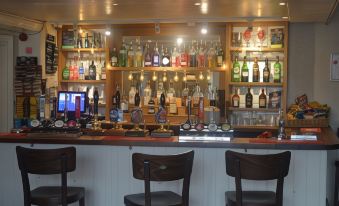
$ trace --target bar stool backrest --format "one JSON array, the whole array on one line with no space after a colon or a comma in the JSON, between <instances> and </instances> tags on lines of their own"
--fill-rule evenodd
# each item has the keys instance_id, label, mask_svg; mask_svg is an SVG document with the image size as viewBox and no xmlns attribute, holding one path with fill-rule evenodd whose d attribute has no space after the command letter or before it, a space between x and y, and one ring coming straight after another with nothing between
<instances>
[{"instance_id":1,"label":"bar stool backrest","mask_svg":"<svg viewBox=\"0 0 339 206\"><path fill-rule=\"evenodd\" d=\"M194 156L194 151L190 151L185 153L173 155L152 155L137 153L132 154L133 174L134 178L141 180L144 180L145 186L145 206L150 205L151 201L150 190L150 181L171 181L176 180L183 179L183 188L182 192L183 204L184 206L188 205L189 192L190 178L191 175Z\"/></svg>"},{"instance_id":2,"label":"bar stool backrest","mask_svg":"<svg viewBox=\"0 0 339 206\"><path fill-rule=\"evenodd\" d=\"M226 173L230 176L235 177L236 189L236 195L237 205L242 205L242 192L241 179L256 180L270 180L277 179L276 196L276 205L282 206L283 188L284 176L285 178L288 174L291 155L291 152L288 151L276 154L259 155L249 154L240 153L232 151L226 151L225 155L226 163Z\"/></svg>"}]
</instances>

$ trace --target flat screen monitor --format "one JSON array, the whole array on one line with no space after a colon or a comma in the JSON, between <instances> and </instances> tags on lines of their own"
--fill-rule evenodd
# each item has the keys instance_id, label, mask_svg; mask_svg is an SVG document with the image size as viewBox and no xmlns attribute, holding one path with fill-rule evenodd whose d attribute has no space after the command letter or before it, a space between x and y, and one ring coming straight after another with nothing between
<instances>
[{"instance_id":1,"label":"flat screen monitor","mask_svg":"<svg viewBox=\"0 0 339 206\"><path fill-rule=\"evenodd\" d=\"M64 112L66 103L67 102L67 111L70 112L75 112L75 102L76 96L80 96L80 111L81 113L85 113L86 107L86 92L77 92L63 91L59 91L58 94L58 102L57 111L60 113ZM67 98L67 101L66 100Z\"/></svg>"}]
</instances>

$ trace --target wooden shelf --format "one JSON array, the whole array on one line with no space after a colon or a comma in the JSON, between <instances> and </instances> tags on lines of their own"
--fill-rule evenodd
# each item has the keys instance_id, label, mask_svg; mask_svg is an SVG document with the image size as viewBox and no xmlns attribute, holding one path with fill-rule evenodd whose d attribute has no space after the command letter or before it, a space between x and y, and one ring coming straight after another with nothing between
<instances>
[{"instance_id":1,"label":"wooden shelf","mask_svg":"<svg viewBox=\"0 0 339 206\"><path fill-rule=\"evenodd\" d=\"M104 48L62 48L61 51L64 52L93 52L91 51L96 52L104 52L107 50Z\"/></svg>"},{"instance_id":2,"label":"wooden shelf","mask_svg":"<svg viewBox=\"0 0 339 206\"><path fill-rule=\"evenodd\" d=\"M271 129L269 130L273 129L277 129L279 128L278 126L262 125L232 125L232 128L235 129Z\"/></svg>"},{"instance_id":3,"label":"wooden shelf","mask_svg":"<svg viewBox=\"0 0 339 206\"><path fill-rule=\"evenodd\" d=\"M61 80L60 83L76 83L80 84L78 83L85 84L105 84L106 82L106 80Z\"/></svg>"},{"instance_id":4,"label":"wooden shelf","mask_svg":"<svg viewBox=\"0 0 339 206\"><path fill-rule=\"evenodd\" d=\"M143 70L144 71L179 71L177 72L184 71L191 72L198 71L207 72L208 70L212 72L224 72L225 70L225 68L221 67L210 68L202 67L116 67L106 66L107 70L114 71L135 71L139 70L139 71Z\"/></svg>"},{"instance_id":5,"label":"wooden shelf","mask_svg":"<svg viewBox=\"0 0 339 206\"><path fill-rule=\"evenodd\" d=\"M282 87L283 85L283 83L279 83L265 82L230 82L229 85L232 86L236 86L249 87L253 86L260 87L266 87L264 86L273 87Z\"/></svg>"},{"instance_id":6,"label":"wooden shelf","mask_svg":"<svg viewBox=\"0 0 339 206\"><path fill-rule=\"evenodd\" d=\"M256 48L248 47L250 48L242 47L232 47L231 46L230 51L235 51L242 52L240 51L253 52L284 52L284 48Z\"/></svg>"},{"instance_id":7,"label":"wooden shelf","mask_svg":"<svg viewBox=\"0 0 339 206\"><path fill-rule=\"evenodd\" d=\"M228 107L227 110L232 111L249 111L264 112L278 112L279 110L279 109L263 108L242 108L232 107Z\"/></svg>"}]
</instances>

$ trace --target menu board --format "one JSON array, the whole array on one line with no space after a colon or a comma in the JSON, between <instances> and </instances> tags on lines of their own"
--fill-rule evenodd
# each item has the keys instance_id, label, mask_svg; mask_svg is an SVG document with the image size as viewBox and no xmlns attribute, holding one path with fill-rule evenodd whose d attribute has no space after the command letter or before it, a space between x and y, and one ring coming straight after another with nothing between
<instances>
[{"instance_id":1,"label":"menu board","mask_svg":"<svg viewBox=\"0 0 339 206\"><path fill-rule=\"evenodd\" d=\"M46 63L46 74L53 74L57 71L58 63L57 65L58 55L58 50L55 43L55 38L53 35L47 34L46 41L46 49L45 53Z\"/></svg>"}]
</instances>

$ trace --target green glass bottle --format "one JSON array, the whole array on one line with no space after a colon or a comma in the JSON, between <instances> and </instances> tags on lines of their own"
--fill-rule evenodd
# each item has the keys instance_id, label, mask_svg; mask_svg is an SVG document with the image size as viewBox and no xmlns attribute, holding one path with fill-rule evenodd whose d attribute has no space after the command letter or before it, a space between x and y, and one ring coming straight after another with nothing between
<instances>
[{"instance_id":1,"label":"green glass bottle","mask_svg":"<svg viewBox=\"0 0 339 206\"><path fill-rule=\"evenodd\" d=\"M118 58L119 66L122 67L126 67L127 61L127 49L126 49L124 41L123 40L122 46L119 52L119 60Z\"/></svg>"},{"instance_id":2,"label":"green glass bottle","mask_svg":"<svg viewBox=\"0 0 339 206\"><path fill-rule=\"evenodd\" d=\"M238 61L238 57L235 57L235 60L233 64L232 70L231 73L232 71L231 81L234 82L240 82L240 65Z\"/></svg>"},{"instance_id":3,"label":"green glass bottle","mask_svg":"<svg viewBox=\"0 0 339 206\"><path fill-rule=\"evenodd\" d=\"M244 82L248 82L249 80L249 70L247 64L246 57L245 55L241 71L241 81Z\"/></svg>"},{"instance_id":4,"label":"green glass bottle","mask_svg":"<svg viewBox=\"0 0 339 206\"><path fill-rule=\"evenodd\" d=\"M70 76L70 71L68 65L66 65L63 70L62 73L62 79L65 80L69 80Z\"/></svg>"},{"instance_id":5,"label":"green glass bottle","mask_svg":"<svg viewBox=\"0 0 339 206\"><path fill-rule=\"evenodd\" d=\"M281 65L279 61L279 56L277 56L277 60L274 65L274 83L280 83L281 81Z\"/></svg>"}]
</instances>

